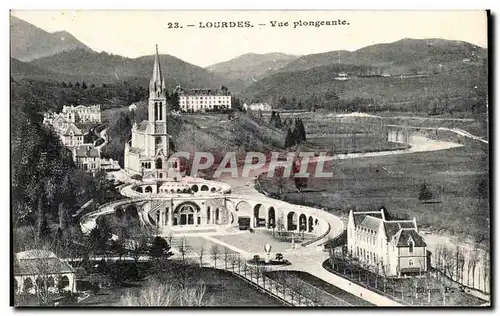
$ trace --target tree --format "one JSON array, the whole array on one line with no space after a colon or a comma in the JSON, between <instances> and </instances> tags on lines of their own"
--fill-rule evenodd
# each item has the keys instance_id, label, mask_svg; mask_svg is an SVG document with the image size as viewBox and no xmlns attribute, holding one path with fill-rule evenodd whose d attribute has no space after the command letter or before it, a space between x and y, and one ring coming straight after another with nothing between
<instances>
[{"instance_id":1,"label":"tree","mask_svg":"<svg viewBox=\"0 0 500 316\"><path fill-rule=\"evenodd\" d=\"M137 267L139 259L141 255L147 252L148 248L148 242L147 237L141 234L138 238L131 240L129 244L129 251L130 255L134 260L136 267Z\"/></svg>"},{"instance_id":2,"label":"tree","mask_svg":"<svg viewBox=\"0 0 500 316\"><path fill-rule=\"evenodd\" d=\"M289 148L295 145L296 144L295 142L294 135L291 130L292 129L288 128L284 144L285 148Z\"/></svg>"},{"instance_id":3,"label":"tree","mask_svg":"<svg viewBox=\"0 0 500 316\"><path fill-rule=\"evenodd\" d=\"M178 250L181 255L182 263L185 264L186 264L186 255L188 251L186 243L186 239L184 235L181 239L181 243L178 247Z\"/></svg>"},{"instance_id":4,"label":"tree","mask_svg":"<svg viewBox=\"0 0 500 316\"><path fill-rule=\"evenodd\" d=\"M210 250L211 257L214 262L214 266L217 267L216 265L217 259L220 253L220 249L218 245L217 244L213 244Z\"/></svg>"},{"instance_id":5,"label":"tree","mask_svg":"<svg viewBox=\"0 0 500 316\"><path fill-rule=\"evenodd\" d=\"M121 239L116 239L118 240L113 240L111 244L111 250L116 253L119 257L119 261L121 261L124 254L126 254L126 250L123 244Z\"/></svg>"},{"instance_id":6,"label":"tree","mask_svg":"<svg viewBox=\"0 0 500 316\"><path fill-rule=\"evenodd\" d=\"M166 257L170 249L170 246L164 238L158 236L156 237L155 237L149 251L150 256L154 258L158 261L161 259L167 258Z\"/></svg>"},{"instance_id":7,"label":"tree","mask_svg":"<svg viewBox=\"0 0 500 316\"><path fill-rule=\"evenodd\" d=\"M227 265L230 253L231 253L229 249L230 248L224 247L223 248L223 253L224 257L225 269L227 269Z\"/></svg>"},{"instance_id":8,"label":"tree","mask_svg":"<svg viewBox=\"0 0 500 316\"><path fill-rule=\"evenodd\" d=\"M282 253L277 253L275 257L276 260L281 262L282 260L283 262L284 257Z\"/></svg>"},{"instance_id":9,"label":"tree","mask_svg":"<svg viewBox=\"0 0 500 316\"><path fill-rule=\"evenodd\" d=\"M205 250L203 245L202 244L199 248L198 252L198 256L200 263L200 267L203 267L203 258L205 254Z\"/></svg>"},{"instance_id":10,"label":"tree","mask_svg":"<svg viewBox=\"0 0 500 316\"><path fill-rule=\"evenodd\" d=\"M82 85L82 89L87 89L87 86L85 82L83 80Z\"/></svg>"},{"instance_id":11,"label":"tree","mask_svg":"<svg viewBox=\"0 0 500 316\"><path fill-rule=\"evenodd\" d=\"M63 81L61 84L61 85L63 88L67 88L69 86Z\"/></svg>"},{"instance_id":12,"label":"tree","mask_svg":"<svg viewBox=\"0 0 500 316\"><path fill-rule=\"evenodd\" d=\"M297 187L298 192L302 192L302 190L308 187L308 180L310 180L306 177L299 177L295 176L294 178L294 182L296 189Z\"/></svg>"},{"instance_id":13,"label":"tree","mask_svg":"<svg viewBox=\"0 0 500 316\"><path fill-rule=\"evenodd\" d=\"M428 188L425 182L424 182L420 188L419 193L419 197L418 195L419 200L423 201L427 201L432 199L433 198L433 194L432 193Z\"/></svg>"},{"instance_id":14,"label":"tree","mask_svg":"<svg viewBox=\"0 0 500 316\"><path fill-rule=\"evenodd\" d=\"M75 88L80 88L80 83L78 82L75 84Z\"/></svg>"}]
</instances>

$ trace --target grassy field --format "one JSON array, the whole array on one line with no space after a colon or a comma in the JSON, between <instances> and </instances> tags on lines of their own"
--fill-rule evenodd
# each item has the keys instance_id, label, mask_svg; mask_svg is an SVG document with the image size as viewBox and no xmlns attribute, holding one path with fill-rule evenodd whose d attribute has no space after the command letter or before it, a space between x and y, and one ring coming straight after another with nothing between
<instances>
[{"instance_id":1,"label":"grassy field","mask_svg":"<svg viewBox=\"0 0 500 316\"><path fill-rule=\"evenodd\" d=\"M286 180L285 190L290 190L285 199L296 203L321 205L337 215L345 215L351 209L365 210L379 208L382 204L387 208L390 214L406 218L416 217L419 227L438 232L447 232L455 235L472 237L476 242L489 244L489 222L490 214L487 189L489 184L487 144L462 139L463 147L425 153L417 153L376 157L369 157L334 161L330 166L333 172L333 178L310 179L308 193L297 193L290 179ZM424 182L434 195L434 203L422 203L418 198L420 189ZM268 179L264 177L261 182L266 191L275 193L279 190L274 179Z\"/></svg>"},{"instance_id":2,"label":"grassy field","mask_svg":"<svg viewBox=\"0 0 500 316\"><path fill-rule=\"evenodd\" d=\"M351 153L380 151L405 149L409 147L408 145L387 141L385 137L369 134L356 134L352 135L344 134L338 134L321 137L316 137L308 140L303 147L303 151L325 151L326 148L328 154L342 154Z\"/></svg>"}]
</instances>

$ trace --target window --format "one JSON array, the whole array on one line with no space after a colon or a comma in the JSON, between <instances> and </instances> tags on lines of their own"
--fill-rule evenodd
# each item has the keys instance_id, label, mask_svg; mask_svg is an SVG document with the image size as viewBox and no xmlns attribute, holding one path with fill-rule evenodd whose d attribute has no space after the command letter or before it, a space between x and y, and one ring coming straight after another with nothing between
<instances>
[{"instance_id":1,"label":"window","mask_svg":"<svg viewBox=\"0 0 500 316\"><path fill-rule=\"evenodd\" d=\"M409 266L413 266L413 260L411 259L409 259L409 264L408 262Z\"/></svg>"},{"instance_id":2,"label":"window","mask_svg":"<svg viewBox=\"0 0 500 316\"><path fill-rule=\"evenodd\" d=\"M409 251L409 253L413 253L414 243L412 239L411 240L411 236L408 241Z\"/></svg>"}]
</instances>

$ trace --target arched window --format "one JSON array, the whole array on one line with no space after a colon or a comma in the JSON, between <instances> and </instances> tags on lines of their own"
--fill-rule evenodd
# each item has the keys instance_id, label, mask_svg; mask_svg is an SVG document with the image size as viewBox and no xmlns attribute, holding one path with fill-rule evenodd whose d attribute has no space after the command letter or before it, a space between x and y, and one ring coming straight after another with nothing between
<instances>
[{"instance_id":1,"label":"arched window","mask_svg":"<svg viewBox=\"0 0 500 316\"><path fill-rule=\"evenodd\" d=\"M33 283L31 279L31 278L27 277L29 278L24 279L23 283L24 287L24 292L27 292L33 288Z\"/></svg>"},{"instance_id":2,"label":"arched window","mask_svg":"<svg viewBox=\"0 0 500 316\"><path fill-rule=\"evenodd\" d=\"M158 145L162 143L162 137L156 137L155 140L155 144Z\"/></svg>"},{"instance_id":3,"label":"arched window","mask_svg":"<svg viewBox=\"0 0 500 316\"><path fill-rule=\"evenodd\" d=\"M408 262L409 266L413 266L413 260L411 259L409 259L409 264Z\"/></svg>"},{"instance_id":4,"label":"arched window","mask_svg":"<svg viewBox=\"0 0 500 316\"><path fill-rule=\"evenodd\" d=\"M63 276L60 280L59 285L59 287L64 288L68 287L69 285L69 278L67 276Z\"/></svg>"}]
</instances>

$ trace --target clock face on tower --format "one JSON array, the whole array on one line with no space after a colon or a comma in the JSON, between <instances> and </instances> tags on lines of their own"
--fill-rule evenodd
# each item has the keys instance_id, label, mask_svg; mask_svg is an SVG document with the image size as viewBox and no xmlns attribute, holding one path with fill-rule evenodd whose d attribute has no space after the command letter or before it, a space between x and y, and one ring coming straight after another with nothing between
<instances>
[{"instance_id":1,"label":"clock face on tower","mask_svg":"<svg viewBox=\"0 0 500 316\"><path fill-rule=\"evenodd\" d=\"M162 137L156 137L155 140L155 144L158 145L162 143Z\"/></svg>"}]
</instances>

